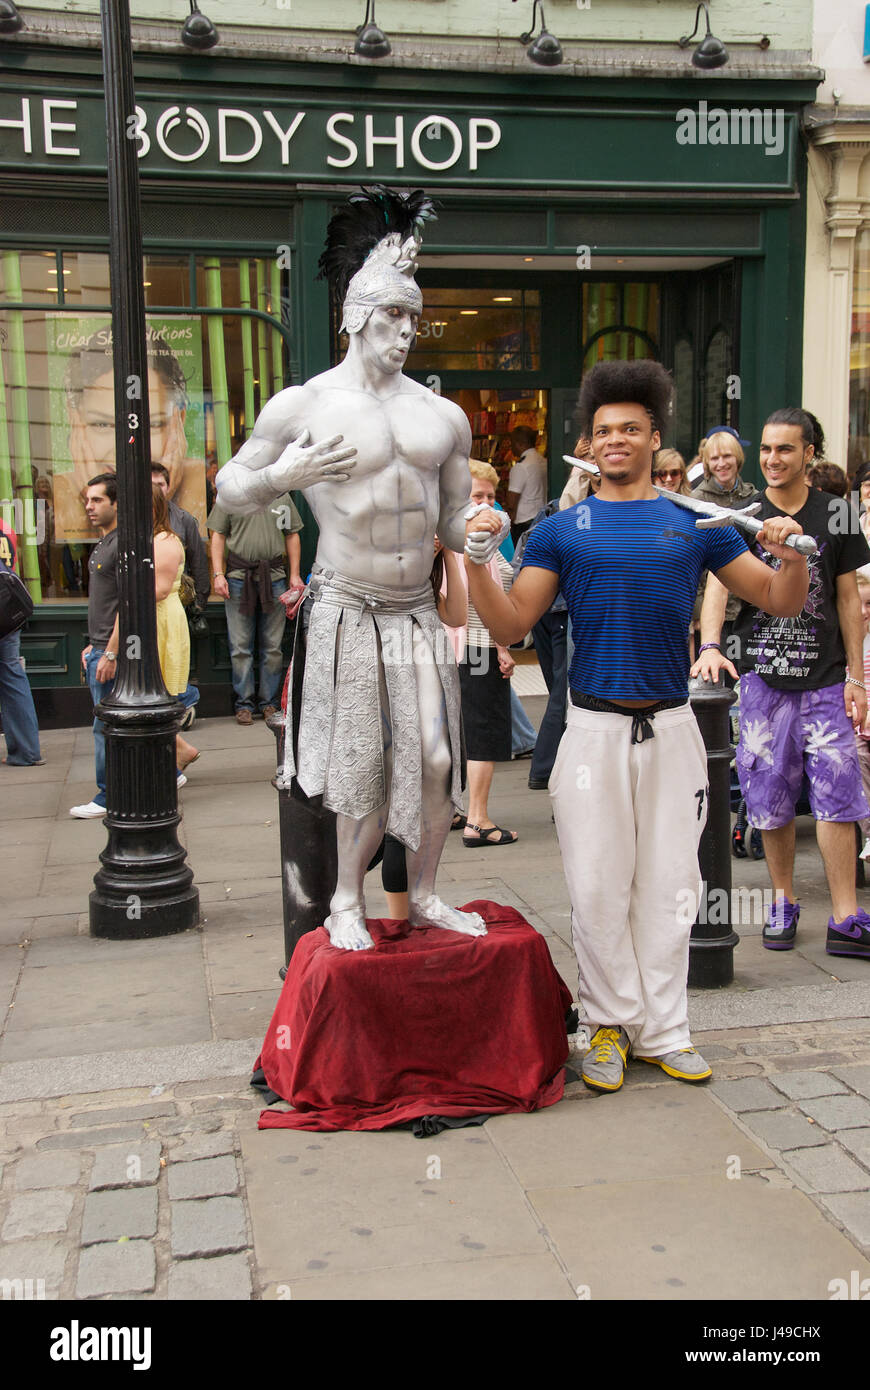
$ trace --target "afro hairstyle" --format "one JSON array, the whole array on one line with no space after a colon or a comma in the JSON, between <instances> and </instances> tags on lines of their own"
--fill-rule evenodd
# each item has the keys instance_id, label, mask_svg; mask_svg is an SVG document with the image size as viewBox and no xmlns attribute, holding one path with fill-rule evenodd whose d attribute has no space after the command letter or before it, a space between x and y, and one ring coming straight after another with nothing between
<instances>
[{"instance_id":1,"label":"afro hairstyle","mask_svg":"<svg viewBox=\"0 0 870 1390\"><path fill-rule=\"evenodd\" d=\"M673 381L669 372L658 362L642 360L631 362L610 362L597 364L582 380L576 413L577 423L582 434L590 437L596 411L602 406L630 401L642 405L649 415L654 429L663 431L670 416L673 394Z\"/></svg>"}]
</instances>

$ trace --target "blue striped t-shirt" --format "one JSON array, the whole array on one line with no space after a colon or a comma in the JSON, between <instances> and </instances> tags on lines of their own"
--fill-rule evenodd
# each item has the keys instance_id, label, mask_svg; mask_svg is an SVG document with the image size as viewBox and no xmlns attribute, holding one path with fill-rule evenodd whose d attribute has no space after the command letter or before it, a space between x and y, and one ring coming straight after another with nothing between
<instances>
[{"instance_id":1,"label":"blue striped t-shirt","mask_svg":"<svg viewBox=\"0 0 870 1390\"><path fill-rule=\"evenodd\" d=\"M666 499L608 502L594 496L537 524L527 540L522 565L556 572L572 623L575 651L570 670L570 687L601 699L654 701L686 697L688 682L688 630L700 576L706 568L716 572L748 549L735 528L696 529L691 513Z\"/></svg>"}]
</instances>

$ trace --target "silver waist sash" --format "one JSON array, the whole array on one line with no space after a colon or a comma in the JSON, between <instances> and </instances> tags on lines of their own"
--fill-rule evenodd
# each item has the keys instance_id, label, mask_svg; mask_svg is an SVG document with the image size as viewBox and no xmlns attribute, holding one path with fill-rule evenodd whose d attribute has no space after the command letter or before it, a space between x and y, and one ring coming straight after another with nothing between
<instances>
[{"instance_id":1,"label":"silver waist sash","mask_svg":"<svg viewBox=\"0 0 870 1390\"><path fill-rule=\"evenodd\" d=\"M325 807L358 820L383 806L388 796L384 747L391 749L392 767L389 814L386 831L414 851L420 848L422 812L422 754L416 666L422 660L433 663L440 678L452 766L450 793L454 805L460 807L461 786L460 689L453 650L437 612L431 584L409 591L366 584L315 567L310 584L313 600L308 631L297 749L287 736L282 781L287 788L293 776L306 796L322 796ZM287 732L292 735L292 711L288 711Z\"/></svg>"}]
</instances>

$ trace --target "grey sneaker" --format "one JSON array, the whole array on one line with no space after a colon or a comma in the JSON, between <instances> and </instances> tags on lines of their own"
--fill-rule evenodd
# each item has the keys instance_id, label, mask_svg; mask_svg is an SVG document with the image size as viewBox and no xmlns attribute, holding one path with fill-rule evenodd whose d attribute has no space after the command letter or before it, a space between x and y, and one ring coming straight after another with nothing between
<instances>
[{"instance_id":1,"label":"grey sneaker","mask_svg":"<svg viewBox=\"0 0 870 1390\"><path fill-rule=\"evenodd\" d=\"M628 1035L622 1027L599 1027L592 1039L590 1048L583 1060L581 1075L584 1082L590 1089L607 1092L617 1091L622 1085L630 1047Z\"/></svg>"},{"instance_id":2,"label":"grey sneaker","mask_svg":"<svg viewBox=\"0 0 870 1390\"><path fill-rule=\"evenodd\" d=\"M712 1070L703 1058L693 1047L674 1050L657 1057L638 1056L636 1060L658 1065L670 1076L689 1082L702 1082L712 1077Z\"/></svg>"}]
</instances>

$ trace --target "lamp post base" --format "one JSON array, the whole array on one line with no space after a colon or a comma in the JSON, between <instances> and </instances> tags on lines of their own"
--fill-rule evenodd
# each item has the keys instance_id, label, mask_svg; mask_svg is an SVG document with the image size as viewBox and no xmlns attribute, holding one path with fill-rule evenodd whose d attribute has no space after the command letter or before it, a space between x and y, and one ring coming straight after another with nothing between
<instances>
[{"instance_id":1,"label":"lamp post base","mask_svg":"<svg viewBox=\"0 0 870 1390\"><path fill-rule=\"evenodd\" d=\"M98 889L91 893L89 900L91 936L107 939L140 939L170 935L198 926L200 922L199 890L192 886L187 890L154 902L134 902L137 895L133 893L121 898L111 897Z\"/></svg>"},{"instance_id":2,"label":"lamp post base","mask_svg":"<svg viewBox=\"0 0 870 1390\"><path fill-rule=\"evenodd\" d=\"M101 867L94 876L95 889L90 896L90 935L118 939L168 935L189 929L199 923L199 894L176 831L181 818L177 806L175 731L184 708L176 700L156 699L152 704L135 707L111 703L111 699L98 706L98 714L106 726L107 846L100 855Z\"/></svg>"},{"instance_id":3,"label":"lamp post base","mask_svg":"<svg viewBox=\"0 0 870 1390\"><path fill-rule=\"evenodd\" d=\"M716 988L732 984L734 977L733 951L740 938L732 931L725 936L709 939L691 938L689 952L688 988Z\"/></svg>"}]
</instances>

